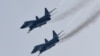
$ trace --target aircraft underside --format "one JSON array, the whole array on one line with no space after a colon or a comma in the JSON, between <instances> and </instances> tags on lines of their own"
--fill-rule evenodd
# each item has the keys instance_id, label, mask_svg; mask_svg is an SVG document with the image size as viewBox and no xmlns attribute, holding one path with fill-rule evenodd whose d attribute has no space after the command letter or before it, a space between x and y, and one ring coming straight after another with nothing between
<instances>
[{"instance_id":1,"label":"aircraft underside","mask_svg":"<svg viewBox=\"0 0 100 56\"><path fill-rule=\"evenodd\" d=\"M35 25L37 26L41 26L47 23L45 22Z\"/></svg>"}]
</instances>

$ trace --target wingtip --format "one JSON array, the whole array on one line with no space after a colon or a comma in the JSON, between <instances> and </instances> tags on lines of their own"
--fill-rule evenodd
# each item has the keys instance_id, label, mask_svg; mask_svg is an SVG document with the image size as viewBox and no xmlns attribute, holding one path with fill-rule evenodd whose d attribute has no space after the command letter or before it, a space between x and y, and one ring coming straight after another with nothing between
<instances>
[{"instance_id":1,"label":"wingtip","mask_svg":"<svg viewBox=\"0 0 100 56\"><path fill-rule=\"evenodd\" d=\"M40 56L41 53L39 53L38 56Z\"/></svg>"},{"instance_id":2,"label":"wingtip","mask_svg":"<svg viewBox=\"0 0 100 56\"><path fill-rule=\"evenodd\" d=\"M28 29L30 30L26 33L31 33L29 32L33 29Z\"/></svg>"},{"instance_id":3,"label":"wingtip","mask_svg":"<svg viewBox=\"0 0 100 56\"><path fill-rule=\"evenodd\" d=\"M31 32L29 31L26 33L29 34Z\"/></svg>"}]
</instances>

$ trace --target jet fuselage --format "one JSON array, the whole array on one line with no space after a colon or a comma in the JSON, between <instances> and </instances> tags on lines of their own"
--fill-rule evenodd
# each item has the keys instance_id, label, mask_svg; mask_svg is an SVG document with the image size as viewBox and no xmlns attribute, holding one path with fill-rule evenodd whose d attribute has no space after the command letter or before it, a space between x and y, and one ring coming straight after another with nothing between
<instances>
[{"instance_id":1,"label":"jet fuselage","mask_svg":"<svg viewBox=\"0 0 100 56\"><path fill-rule=\"evenodd\" d=\"M46 43L45 44L40 50L40 54L41 53L53 47L53 45L54 47L56 43L59 42L59 39L53 39L48 42Z\"/></svg>"}]
</instances>

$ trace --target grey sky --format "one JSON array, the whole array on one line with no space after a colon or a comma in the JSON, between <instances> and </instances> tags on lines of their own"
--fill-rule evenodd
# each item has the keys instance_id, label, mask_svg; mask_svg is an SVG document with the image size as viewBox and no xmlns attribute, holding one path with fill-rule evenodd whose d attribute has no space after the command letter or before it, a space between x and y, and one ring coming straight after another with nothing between
<instances>
[{"instance_id":1,"label":"grey sky","mask_svg":"<svg viewBox=\"0 0 100 56\"><path fill-rule=\"evenodd\" d=\"M69 13L71 15L65 14L64 13L65 11L66 13L72 10L71 8L76 8L78 4L84 0L0 0L0 20L0 26L1 24L0 31L0 56L37 56L38 53L34 54L31 55L31 52L34 46L41 43L44 43L44 38L47 38L49 41L52 37L52 30L55 30L57 33L61 31L61 30L65 30L64 33L69 33L76 28L85 21L91 17L93 16L90 16L96 12L96 11L100 10L100 1L98 0L85 0L89 2L83 6L82 6L75 12L71 12L71 14ZM92 23L87 27L86 27L81 31L73 36L68 40L65 41L58 44L54 47L40 55L43 56L100 56L100 25L100 15L97 20L93 23ZM43 15L44 15L44 8L47 7L49 11L56 7L57 9L56 11L57 13L53 15L52 20L52 21L45 25L39 28L34 29L30 34L27 34L28 28L26 29L21 30L20 27L23 23L24 21L36 19L35 18L36 15L40 17ZM58 19L59 15L63 15L64 14L65 16L63 17L62 16L60 20Z\"/></svg>"}]
</instances>

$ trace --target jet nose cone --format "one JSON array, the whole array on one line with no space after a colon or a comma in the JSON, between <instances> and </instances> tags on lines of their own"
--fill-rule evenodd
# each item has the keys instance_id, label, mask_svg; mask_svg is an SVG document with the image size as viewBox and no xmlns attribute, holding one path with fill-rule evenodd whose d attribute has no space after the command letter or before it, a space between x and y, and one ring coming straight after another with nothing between
<instances>
[{"instance_id":1,"label":"jet nose cone","mask_svg":"<svg viewBox=\"0 0 100 56\"><path fill-rule=\"evenodd\" d=\"M36 50L34 50L30 53L32 54L36 52Z\"/></svg>"},{"instance_id":2,"label":"jet nose cone","mask_svg":"<svg viewBox=\"0 0 100 56\"><path fill-rule=\"evenodd\" d=\"M25 27L21 26L20 29L23 29Z\"/></svg>"},{"instance_id":3,"label":"jet nose cone","mask_svg":"<svg viewBox=\"0 0 100 56\"><path fill-rule=\"evenodd\" d=\"M26 28L26 27L27 26L23 25L19 28L21 29Z\"/></svg>"},{"instance_id":4,"label":"jet nose cone","mask_svg":"<svg viewBox=\"0 0 100 56\"><path fill-rule=\"evenodd\" d=\"M31 54L35 53L36 52L31 52Z\"/></svg>"}]
</instances>

